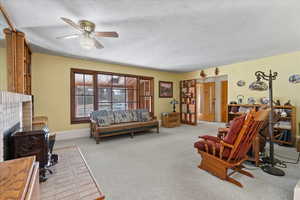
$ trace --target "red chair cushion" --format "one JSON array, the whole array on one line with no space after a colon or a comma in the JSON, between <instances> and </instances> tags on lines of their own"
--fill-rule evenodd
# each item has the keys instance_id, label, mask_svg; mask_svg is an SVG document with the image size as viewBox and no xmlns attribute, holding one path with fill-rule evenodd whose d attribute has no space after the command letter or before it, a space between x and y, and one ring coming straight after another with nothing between
<instances>
[{"instance_id":1,"label":"red chair cushion","mask_svg":"<svg viewBox=\"0 0 300 200\"><path fill-rule=\"evenodd\" d=\"M210 140L207 140L208 148L208 153L213 154L213 145L215 145L215 155L219 157L220 150L221 144L219 142L215 142ZM205 145L206 142L202 140L199 141L195 143L194 142L194 147L200 150L201 151L202 151L206 152ZM224 147L223 153L222 157L224 158L228 158L230 154L230 150L226 147Z\"/></svg>"},{"instance_id":2,"label":"red chair cushion","mask_svg":"<svg viewBox=\"0 0 300 200\"><path fill-rule=\"evenodd\" d=\"M242 116L237 117L233 119L229 128L229 130L227 134L226 135L223 140L225 140L223 141L229 144L234 144L235 141L237 137L243 126L244 120L245 122L246 115L242 115Z\"/></svg>"}]
</instances>

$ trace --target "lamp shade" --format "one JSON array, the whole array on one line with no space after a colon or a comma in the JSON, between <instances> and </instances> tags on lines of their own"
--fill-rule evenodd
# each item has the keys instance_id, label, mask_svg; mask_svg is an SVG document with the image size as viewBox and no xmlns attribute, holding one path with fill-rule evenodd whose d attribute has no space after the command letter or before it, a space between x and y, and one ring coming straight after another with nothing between
<instances>
[{"instance_id":1,"label":"lamp shade","mask_svg":"<svg viewBox=\"0 0 300 200\"><path fill-rule=\"evenodd\" d=\"M174 99L170 101L170 104L175 105L175 104L179 104L179 102L175 99Z\"/></svg>"},{"instance_id":2,"label":"lamp shade","mask_svg":"<svg viewBox=\"0 0 300 200\"><path fill-rule=\"evenodd\" d=\"M88 50L94 48L95 46L93 39L87 34L84 34L80 36L80 45L83 49L87 49Z\"/></svg>"},{"instance_id":3,"label":"lamp shade","mask_svg":"<svg viewBox=\"0 0 300 200\"><path fill-rule=\"evenodd\" d=\"M300 83L300 75L298 74L294 74L296 75L291 75L289 78L289 82L292 83L297 84L295 83Z\"/></svg>"},{"instance_id":4,"label":"lamp shade","mask_svg":"<svg viewBox=\"0 0 300 200\"><path fill-rule=\"evenodd\" d=\"M258 80L254 82L249 85L249 89L257 91L264 91L268 90L268 86L267 83L263 82L265 81Z\"/></svg>"}]
</instances>

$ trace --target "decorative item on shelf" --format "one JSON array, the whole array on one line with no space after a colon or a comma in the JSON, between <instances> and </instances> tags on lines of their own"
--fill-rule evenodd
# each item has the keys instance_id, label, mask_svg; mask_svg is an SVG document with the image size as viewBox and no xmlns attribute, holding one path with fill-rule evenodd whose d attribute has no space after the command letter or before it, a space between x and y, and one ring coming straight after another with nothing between
<instances>
[{"instance_id":1,"label":"decorative item on shelf","mask_svg":"<svg viewBox=\"0 0 300 200\"><path fill-rule=\"evenodd\" d=\"M300 83L300 75L298 74L294 74L296 75L291 75L289 78L289 82L292 83L297 84L295 83Z\"/></svg>"},{"instance_id":2,"label":"decorative item on shelf","mask_svg":"<svg viewBox=\"0 0 300 200\"><path fill-rule=\"evenodd\" d=\"M240 80L237 82L237 86L242 87L246 85L246 82L244 80Z\"/></svg>"},{"instance_id":3,"label":"decorative item on shelf","mask_svg":"<svg viewBox=\"0 0 300 200\"><path fill-rule=\"evenodd\" d=\"M219 75L219 68L217 66L215 69L215 74L216 76Z\"/></svg>"},{"instance_id":4,"label":"decorative item on shelf","mask_svg":"<svg viewBox=\"0 0 300 200\"><path fill-rule=\"evenodd\" d=\"M207 76L205 72L203 71L205 70L201 70L200 75L201 78L205 78Z\"/></svg>"},{"instance_id":5,"label":"decorative item on shelf","mask_svg":"<svg viewBox=\"0 0 300 200\"><path fill-rule=\"evenodd\" d=\"M239 113L247 113L252 109L247 108L249 107L240 106L238 110Z\"/></svg>"},{"instance_id":6,"label":"decorative item on shelf","mask_svg":"<svg viewBox=\"0 0 300 200\"><path fill-rule=\"evenodd\" d=\"M274 132L273 121L273 115L274 111L273 104L273 81L277 79L276 78L278 74L277 72L272 73L270 69L269 74L263 73L265 72L259 71L255 72L256 80L256 81L250 84L249 88L253 90L260 91L265 91L269 89L269 100L268 102L271 109L271 111L269 115L269 136L268 138L270 154L269 152L269 158L264 158L264 160L267 160L263 166L261 167L263 171L269 174L277 176L283 176L285 175L284 171L280 169L275 167L276 163L276 161L274 157L274 149L273 136ZM268 81L268 84L262 81L263 80Z\"/></svg>"},{"instance_id":7,"label":"decorative item on shelf","mask_svg":"<svg viewBox=\"0 0 300 200\"><path fill-rule=\"evenodd\" d=\"M288 115L285 111L284 109L280 114L281 117L287 117Z\"/></svg>"},{"instance_id":8,"label":"decorative item on shelf","mask_svg":"<svg viewBox=\"0 0 300 200\"><path fill-rule=\"evenodd\" d=\"M276 107L277 106L280 106L281 104L280 100L278 98L275 102Z\"/></svg>"},{"instance_id":9,"label":"decorative item on shelf","mask_svg":"<svg viewBox=\"0 0 300 200\"><path fill-rule=\"evenodd\" d=\"M253 97L249 97L248 100L248 104L255 104L256 102L255 98Z\"/></svg>"},{"instance_id":10,"label":"decorative item on shelf","mask_svg":"<svg viewBox=\"0 0 300 200\"><path fill-rule=\"evenodd\" d=\"M261 104L269 104L269 98L265 97L262 97L260 100Z\"/></svg>"},{"instance_id":11,"label":"decorative item on shelf","mask_svg":"<svg viewBox=\"0 0 300 200\"><path fill-rule=\"evenodd\" d=\"M159 81L159 97L162 98L172 98L173 96L173 82L161 81Z\"/></svg>"},{"instance_id":12,"label":"decorative item on shelf","mask_svg":"<svg viewBox=\"0 0 300 200\"><path fill-rule=\"evenodd\" d=\"M230 101L230 104L237 104L237 102L235 101Z\"/></svg>"},{"instance_id":13,"label":"decorative item on shelf","mask_svg":"<svg viewBox=\"0 0 300 200\"><path fill-rule=\"evenodd\" d=\"M239 95L238 94L237 99L238 104L243 104L244 98L244 96L243 95Z\"/></svg>"},{"instance_id":14,"label":"decorative item on shelf","mask_svg":"<svg viewBox=\"0 0 300 200\"><path fill-rule=\"evenodd\" d=\"M292 106L291 101L292 100L289 100L283 105L288 106Z\"/></svg>"},{"instance_id":15,"label":"decorative item on shelf","mask_svg":"<svg viewBox=\"0 0 300 200\"><path fill-rule=\"evenodd\" d=\"M237 113L239 110L240 109L236 106L235 106L231 107L231 108L230 112L233 113Z\"/></svg>"},{"instance_id":16,"label":"decorative item on shelf","mask_svg":"<svg viewBox=\"0 0 300 200\"><path fill-rule=\"evenodd\" d=\"M191 98L192 94L188 92L186 92L185 94L184 92L184 97L187 98Z\"/></svg>"},{"instance_id":17,"label":"decorative item on shelf","mask_svg":"<svg viewBox=\"0 0 300 200\"><path fill-rule=\"evenodd\" d=\"M173 105L173 112L176 112L176 104L180 104L179 103L175 98L171 101L170 100L170 104Z\"/></svg>"}]
</instances>

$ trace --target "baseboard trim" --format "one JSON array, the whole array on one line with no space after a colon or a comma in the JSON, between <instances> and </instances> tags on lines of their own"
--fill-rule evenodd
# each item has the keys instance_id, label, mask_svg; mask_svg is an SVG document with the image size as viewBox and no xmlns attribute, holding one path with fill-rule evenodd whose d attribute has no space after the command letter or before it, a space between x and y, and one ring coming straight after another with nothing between
<instances>
[{"instance_id":1,"label":"baseboard trim","mask_svg":"<svg viewBox=\"0 0 300 200\"><path fill-rule=\"evenodd\" d=\"M78 129L63 131L56 132L56 140L65 140L74 139L78 138L89 137L89 135L90 129L88 128L84 128L82 129Z\"/></svg>"}]
</instances>

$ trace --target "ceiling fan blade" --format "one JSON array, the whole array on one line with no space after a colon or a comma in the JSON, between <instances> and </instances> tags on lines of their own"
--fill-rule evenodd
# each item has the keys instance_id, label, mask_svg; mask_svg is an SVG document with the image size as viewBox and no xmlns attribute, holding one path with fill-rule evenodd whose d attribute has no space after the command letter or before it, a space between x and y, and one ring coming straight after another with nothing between
<instances>
[{"instance_id":1,"label":"ceiling fan blade","mask_svg":"<svg viewBox=\"0 0 300 200\"><path fill-rule=\"evenodd\" d=\"M101 49L105 47L99 42L99 41L94 38L93 38L95 45L95 46L97 49Z\"/></svg>"},{"instance_id":2,"label":"ceiling fan blade","mask_svg":"<svg viewBox=\"0 0 300 200\"><path fill-rule=\"evenodd\" d=\"M68 24L74 28L80 31L84 31L82 29L78 24L71 20L67 18L61 17L61 18L64 22Z\"/></svg>"},{"instance_id":3,"label":"ceiling fan blade","mask_svg":"<svg viewBox=\"0 0 300 200\"><path fill-rule=\"evenodd\" d=\"M69 34L71 35L67 35L56 37L56 39L69 39L76 38L80 36L80 34Z\"/></svg>"},{"instance_id":4,"label":"ceiling fan blade","mask_svg":"<svg viewBox=\"0 0 300 200\"><path fill-rule=\"evenodd\" d=\"M115 37L115 38L119 37L118 33L116 32L95 32L95 36L98 37Z\"/></svg>"}]
</instances>

